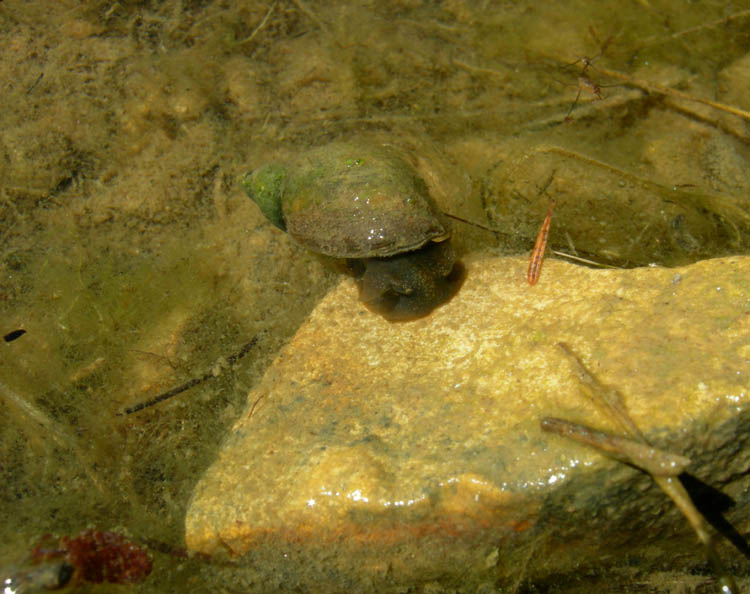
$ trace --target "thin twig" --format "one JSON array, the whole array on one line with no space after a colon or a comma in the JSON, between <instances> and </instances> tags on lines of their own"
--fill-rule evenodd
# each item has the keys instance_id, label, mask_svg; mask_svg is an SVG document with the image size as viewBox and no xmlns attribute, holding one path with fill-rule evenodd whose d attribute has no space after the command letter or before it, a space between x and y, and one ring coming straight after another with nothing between
<instances>
[{"instance_id":1,"label":"thin twig","mask_svg":"<svg viewBox=\"0 0 750 594\"><path fill-rule=\"evenodd\" d=\"M666 95L706 105L718 110L726 112L750 120L750 112L741 109L733 106L697 97L681 91L655 83L641 79L637 79L621 72L600 67L596 69L606 76L624 81L627 85L636 87L645 91Z\"/></svg>"},{"instance_id":2,"label":"thin twig","mask_svg":"<svg viewBox=\"0 0 750 594\"><path fill-rule=\"evenodd\" d=\"M330 35L330 31L327 25L301 0L291 0L294 5L320 28L321 30Z\"/></svg>"},{"instance_id":3,"label":"thin twig","mask_svg":"<svg viewBox=\"0 0 750 594\"><path fill-rule=\"evenodd\" d=\"M13 390L5 384L0 381L0 396L22 416L28 421L40 425L44 430L43 434L50 437L63 449L73 452L80 462L82 468L92 482L100 492L105 493L106 489L101 479L90 464L86 463L87 459L77 439L51 417L38 408L27 399Z\"/></svg>"},{"instance_id":4,"label":"thin twig","mask_svg":"<svg viewBox=\"0 0 750 594\"><path fill-rule=\"evenodd\" d=\"M246 419L248 421L252 418L256 411L256 409L258 405L263 398L267 396L267 392L264 392L256 399L251 407Z\"/></svg>"},{"instance_id":5,"label":"thin twig","mask_svg":"<svg viewBox=\"0 0 750 594\"><path fill-rule=\"evenodd\" d=\"M668 42L707 29L714 28L719 26L726 25L733 20L744 17L750 16L750 10L743 10L723 18L707 23L692 27L664 36L653 36L640 40L638 44L634 46L627 47L624 51L632 51Z\"/></svg>"},{"instance_id":6,"label":"thin twig","mask_svg":"<svg viewBox=\"0 0 750 594\"><path fill-rule=\"evenodd\" d=\"M466 31L466 26L444 23L434 20L426 20L404 19L403 18L396 21L398 23L423 28L444 30L449 32Z\"/></svg>"},{"instance_id":7,"label":"thin twig","mask_svg":"<svg viewBox=\"0 0 750 594\"><path fill-rule=\"evenodd\" d=\"M623 431L632 437L646 443L645 437L629 415L620 396L616 389L604 386L600 381L587 370L580 359L570 348L566 343L560 342L558 346L573 365L579 381L584 388L586 395L594 405L608 413Z\"/></svg>"},{"instance_id":8,"label":"thin twig","mask_svg":"<svg viewBox=\"0 0 750 594\"><path fill-rule=\"evenodd\" d=\"M555 250L551 250L551 254L552 253L558 256L583 263L589 265L603 268L614 269L621 269L621 267L616 266L598 262L577 256L563 252Z\"/></svg>"},{"instance_id":9,"label":"thin twig","mask_svg":"<svg viewBox=\"0 0 750 594\"><path fill-rule=\"evenodd\" d=\"M123 413L117 413L120 415L127 415L135 413L171 398L203 382L217 376L213 371L209 371L201 376L190 380L151 399L137 404L124 410ZM257 343L258 338L257 336L247 343L237 352L226 359L225 365L228 367L232 365L247 354Z\"/></svg>"},{"instance_id":10,"label":"thin twig","mask_svg":"<svg viewBox=\"0 0 750 594\"><path fill-rule=\"evenodd\" d=\"M509 76L508 72L497 70L490 68L481 67L472 65L457 59L453 59L452 62L455 65L468 71L473 73L500 77L506 80Z\"/></svg>"},{"instance_id":11,"label":"thin twig","mask_svg":"<svg viewBox=\"0 0 750 594\"><path fill-rule=\"evenodd\" d=\"M274 1L271 5L263 18L259 24L255 28L247 38L239 42L238 41L238 45L246 44L252 41L259 31L263 29L270 17L272 13L276 6L277 2Z\"/></svg>"}]
</instances>

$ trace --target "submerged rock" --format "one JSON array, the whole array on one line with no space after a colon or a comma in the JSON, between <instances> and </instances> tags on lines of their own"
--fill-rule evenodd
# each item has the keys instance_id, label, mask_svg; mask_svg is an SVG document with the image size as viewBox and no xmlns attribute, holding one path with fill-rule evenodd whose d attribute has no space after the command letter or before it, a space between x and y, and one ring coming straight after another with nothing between
<instances>
[{"instance_id":1,"label":"submerged rock","mask_svg":"<svg viewBox=\"0 0 750 594\"><path fill-rule=\"evenodd\" d=\"M603 383L618 388L634 421L658 446L693 458L687 471L737 497L736 517L747 517L748 498L732 478L749 465L746 405L750 396L750 258L736 257L707 261L679 269L592 270L553 260L546 263L540 282L532 288L525 282L527 259L477 256L466 261L467 278L459 294L425 319L393 325L362 307L353 281L345 280L325 297L248 396L248 406L212 465L197 486L186 519L186 544L194 551L248 556L245 586L251 590L374 591L429 584L471 592L596 566L617 565L617 552L644 556L663 569L679 546L681 564L702 559L693 534L669 502L646 475L539 429L542 416L558 416L615 433L618 429L584 397L571 366L555 344L564 340ZM667 545L661 533L666 526L677 535Z\"/></svg>"}]
</instances>

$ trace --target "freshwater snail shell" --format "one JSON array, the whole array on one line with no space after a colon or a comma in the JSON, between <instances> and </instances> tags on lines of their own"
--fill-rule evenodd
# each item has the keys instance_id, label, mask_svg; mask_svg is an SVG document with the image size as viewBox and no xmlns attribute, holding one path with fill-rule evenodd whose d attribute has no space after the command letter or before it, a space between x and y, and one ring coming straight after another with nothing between
<instances>
[{"instance_id":1,"label":"freshwater snail shell","mask_svg":"<svg viewBox=\"0 0 750 594\"><path fill-rule=\"evenodd\" d=\"M269 221L289 234L297 242L311 251L347 260L349 269L359 281L360 297L367 306L389 319L410 319L425 315L456 292L461 274L455 264L455 255L449 241L450 234L423 180L397 150L385 145L336 142L307 152L292 162L262 166L243 177L242 185L249 197L255 201Z\"/></svg>"}]
</instances>

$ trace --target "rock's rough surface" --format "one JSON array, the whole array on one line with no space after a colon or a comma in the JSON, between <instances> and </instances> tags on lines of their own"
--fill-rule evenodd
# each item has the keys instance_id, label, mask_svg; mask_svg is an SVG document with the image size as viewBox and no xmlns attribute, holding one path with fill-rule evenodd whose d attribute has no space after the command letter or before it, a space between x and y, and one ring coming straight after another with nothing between
<instances>
[{"instance_id":1,"label":"rock's rough surface","mask_svg":"<svg viewBox=\"0 0 750 594\"><path fill-rule=\"evenodd\" d=\"M558 416L613 432L617 429L582 395L571 365L555 344L566 341L601 381L618 389L636 424L660 446L694 458L690 471L709 483L724 479L731 492L733 471L750 466L744 412L750 392L750 258L737 257L713 260L678 269L592 270L557 261L546 261L541 281L532 288L525 282L526 259L477 256L466 261L467 279L456 297L424 319L395 325L362 308L353 282L345 280L322 301L248 397L248 406L214 463L197 486L185 524L188 548L213 554L224 550L256 559L248 587L366 591L433 582L469 591L522 580L526 576L565 572L596 558L603 539L611 551L647 546L659 521L675 526L685 543L695 540L676 512L664 515L669 503L645 475L539 429L540 417ZM738 515L749 501L737 483Z\"/></svg>"}]
</instances>

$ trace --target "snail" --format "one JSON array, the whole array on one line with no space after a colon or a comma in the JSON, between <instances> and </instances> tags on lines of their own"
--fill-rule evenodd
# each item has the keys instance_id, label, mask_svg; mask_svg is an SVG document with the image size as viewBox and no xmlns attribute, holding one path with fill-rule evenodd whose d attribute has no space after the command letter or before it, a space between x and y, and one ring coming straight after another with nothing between
<instances>
[{"instance_id":1,"label":"snail","mask_svg":"<svg viewBox=\"0 0 750 594\"><path fill-rule=\"evenodd\" d=\"M450 234L422 178L397 150L387 145L335 142L307 152L289 163L264 165L241 178L243 189L270 222L287 233L298 243L311 251L345 260L348 271L357 279L360 299L368 308L391 320L406 320L425 316L456 293L464 275L450 243Z\"/></svg>"}]
</instances>

